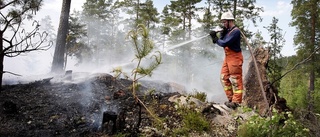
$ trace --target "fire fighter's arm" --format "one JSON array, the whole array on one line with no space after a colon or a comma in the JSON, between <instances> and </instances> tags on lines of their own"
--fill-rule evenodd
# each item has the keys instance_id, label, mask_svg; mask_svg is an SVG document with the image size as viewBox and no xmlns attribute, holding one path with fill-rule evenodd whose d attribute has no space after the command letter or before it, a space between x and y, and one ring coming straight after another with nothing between
<instances>
[{"instance_id":1,"label":"fire fighter's arm","mask_svg":"<svg viewBox=\"0 0 320 137\"><path fill-rule=\"evenodd\" d=\"M217 44L222 47L231 46L235 44L235 40L236 41L240 39L240 31L237 29L233 30L230 34L228 34L222 39L217 40Z\"/></svg>"}]
</instances>

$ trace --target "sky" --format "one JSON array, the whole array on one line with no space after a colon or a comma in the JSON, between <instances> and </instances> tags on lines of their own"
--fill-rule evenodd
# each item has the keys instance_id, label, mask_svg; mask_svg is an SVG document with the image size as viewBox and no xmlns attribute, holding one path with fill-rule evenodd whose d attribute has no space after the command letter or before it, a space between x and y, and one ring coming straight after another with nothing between
<instances>
[{"instance_id":1,"label":"sky","mask_svg":"<svg viewBox=\"0 0 320 137\"><path fill-rule=\"evenodd\" d=\"M264 11L265 12L261 13L261 18L262 16L263 20L256 28L252 28L252 30L257 30L262 31L262 35L264 36L264 40L268 41L270 40L270 36L268 36L268 34L267 30L262 27L268 26L271 24L273 16L274 18L275 16L278 20L278 25L282 31L284 35L284 37L286 41L284 46L281 52L282 55L287 56L295 55L296 54L295 49L295 47L293 43L293 39L295 34L296 29L293 27L289 26L290 22L292 21L291 14L292 7L291 2L290 0L267 0L269 1L261 0L257 0L257 6L259 6L263 7ZM252 31L255 32L257 31Z\"/></svg>"}]
</instances>

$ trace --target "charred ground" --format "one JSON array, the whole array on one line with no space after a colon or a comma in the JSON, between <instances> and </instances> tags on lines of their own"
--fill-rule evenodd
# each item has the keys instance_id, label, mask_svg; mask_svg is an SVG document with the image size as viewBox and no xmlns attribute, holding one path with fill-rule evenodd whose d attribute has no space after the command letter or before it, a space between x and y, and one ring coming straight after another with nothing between
<instances>
[{"instance_id":1,"label":"charred ground","mask_svg":"<svg viewBox=\"0 0 320 137\"><path fill-rule=\"evenodd\" d=\"M138 131L147 127L152 127L154 119L149 116L145 109L141 109L141 122L139 127L136 126L139 119L139 106L135 101L129 89L131 85L131 81L123 79L117 79L108 74L96 74L88 78L87 77L77 81L59 80L55 80L55 78L50 78L25 84L9 85L4 86L0 96L0 105L1 103L0 118L1 122L0 127L0 136L101 136L120 133L124 133L130 136L136 136ZM164 118L167 128L176 128L181 120L174 107L175 103L169 102L167 98L180 93L172 92L171 84L163 83L154 84L149 82L149 86L152 85L162 87L162 91L157 91L141 86L139 96L156 114L160 118ZM116 123L111 123L117 127L114 132L109 124L102 126L103 114L105 112L117 115Z\"/></svg>"}]
</instances>

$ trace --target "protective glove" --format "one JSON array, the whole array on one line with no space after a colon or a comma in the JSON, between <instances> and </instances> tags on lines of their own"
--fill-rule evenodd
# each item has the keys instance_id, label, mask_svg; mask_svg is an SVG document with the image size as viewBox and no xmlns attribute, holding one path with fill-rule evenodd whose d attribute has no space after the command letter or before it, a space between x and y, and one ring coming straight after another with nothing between
<instances>
[{"instance_id":1,"label":"protective glove","mask_svg":"<svg viewBox=\"0 0 320 137\"><path fill-rule=\"evenodd\" d=\"M218 38L215 31L211 31L210 34L211 37L213 41L213 43L217 43L215 42L219 39Z\"/></svg>"},{"instance_id":2,"label":"protective glove","mask_svg":"<svg viewBox=\"0 0 320 137\"><path fill-rule=\"evenodd\" d=\"M217 37L216 36L216 31L210 31L210 34L211 38Z\"/></svg>"},{"instance_id":3,"label":"protective glove","mask_svg":"<svg viewBox=\"0 0 320 137\"><path fill-rule=\"evenodd\" d=\"M229 30L225 27L223 27L223 31L220 32L220 37L221 35L220 39L222 39L227 35L228 31Z\"/></svg>"}]
</instances>

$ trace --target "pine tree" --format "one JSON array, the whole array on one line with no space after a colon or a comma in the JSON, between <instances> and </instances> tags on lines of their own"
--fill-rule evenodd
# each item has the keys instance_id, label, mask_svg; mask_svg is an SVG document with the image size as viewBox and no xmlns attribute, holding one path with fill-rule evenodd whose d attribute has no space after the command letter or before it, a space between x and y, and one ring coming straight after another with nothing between
<instances>
[{"instance_id":1,"label":"pine tree","mask_svg":"<svg viewBox=\"0 0 320 137\"><path fill-rule=\"evenodd\" d=\"M115 49L115 40L117 30L116 26L118 26L117 23L118 11L114 9L112 0L86 0L85 4L84 2L83 8L82 15L87 27L87 35L88 39L87 44L90 48L92 51L94 55L91 62L100 65L104 64L107 60L111 60L111 57L105 55L110 55L109 53ZM103 59L108 59L106 60Z\"/></svg>"},{"instance_id":2,"label":"pine tree","mask_svg":"<svg viewBox=\"0 0 320 137\"><path fill-rule=\"evenodd\" d=\"M293 6L292 12L291 10L292 20L291 25L296 27L297 32L294 38L294 45L298 45L298 49L297 54L299 58L305 58L311 55L312 56L308 62L305 66L306 71L309 76L309 82L307 96L308 105L307 110L310 112L312 112L314 108L313 107L314 102L313 95L315 90L315 86L316 74L315 69L318 63L316 58L318 53L317 50L319 49L320 21L320 16L319 12L320 6L320 0L311 0L307 1L299 0L293 0L291 3Z\"/></svg>"},{"instance_id":3,"label":"pine tree","mask_svg":"<svg viewBox=\"0 0 320 137\"><path fill-rule=\"evenodd\" d=\"M163 10L162 13L161 17L160 15L161 21L161 31L164 36L163 45L165 46L166 41L167 42L166 36L170 37L172 35L173 31L175 31L177 27L178 27L180 23L180 19L174 17L174 15L171 11L169 6L167 5L166 5Z\"/></svg>"},{"instance_id":4,"label":"pine tree","mask_svg":"<svg viewBox=\"0 0 320 137\"><path fill-rule=\"evenodd\" d=\"M140 13L139 11L140 16L139 21L140 24L144 24L149 30L151 27L150 25L153 23L158 23L159 21L158 14L159 16L159 14L156 8L154 7L153 2L152 0L146 0L146 1L141 8ZM153 25L152 27L154 27Z\"/></svg>"},{"instance_id":5,"label":"pine tree","mask_svg":"<svg viewBox=\"0 0 320 137\"><path fill-rule=\"evenodd\" d=\"M145 2L141 2L141 0L119 0L115 2L115 7L123 9L128 15L131 15L129 22L133 22L135 23L130 23L134 25L130 27L134 29L137 25L142 24L143 24L149 28L151 27L150 24L159 22L158 16L159 14L156 8L154 7L153 2L152 0L146 0Z\"/></svg>"},{"instance_id":6,"label":"pine tree","mask_svg":"<svg viewBox=\"0 0 320 137\"><path fill-rule=\"evenodd\" d=\"M40 24L41 24L39 28L41 30L47 32L48 36L48 40L54 42L55 38L56 40L56 35L54 31L55 31L55 30L52 24L52 20L50 16L45 16L42 20L41 18Z\"/></svg>"},{"instance_id":7,"label":"pine tree","mask_svg":"<svg viewBox=\"0 0 320 137\"><path fill-rule=\"evenodd\" d=\"M215 26L220 26L220 24L217 20L217 17L212 13L211 8L212 10L212 5L211 0L207 0L207 2L204 2L209 6L205 7L204 8L204 14L202 19L198 19L198 22L201 23L204 30L204 31L209 33L211 28L212 29Z\"/></svg>"},{"instance_id":8,"label":"pine tree","mask_svg":"<svg viewBox=\"0 0 320 137\"><path fill-rule=\"evenodd\" d=\"M267 42L263 39L262 32L258 30L256 31L258 32L254 33L254 37L252 39L252 45L250 46L254 47L257 47L265 45Z\"/></svg>"},{"instance_id":9,"label":"pine tree","mask_svg":"<svg viewBox=\"0 0 320 137\"><path fill-rule=\"evenodd\" d=\"M56 73L62 73L64 69L65 65L66 46L66 40L69 27L68 21L69 17L71 2L71 0L63 0L61 12L59 25L55 49L53 59L51 68L51 72Z\"/></svg>"},{"instance_id":10,"label":"pine tree","mask_svg":"<svg viewBox=\"0 0 320 137\"><path fill-rule=\"evenodd\" d=\"M268 31L270 35L270 41L268 45L270 58L268 62L268 75L274 87L279 88L280 84L280 81L275 81L281 76L281 72L283 67L282 64L283 64L280 59L282 58L281 52L282 48L285 43L285 40L282 33L282 29L278 27L278 19L274 17L273 16L272 22L269 26L265 27Z\"/></svg>"},{"instance_id":11,"label":"pine tree","mask_svg":"<svg viewBox=\"0 0 320 137\"><path fill-rule=\"evenodd\" d=\"M175 1L171 1L170 8L174 16L175 17L180 19L182 27L181 30L183 31L178 31L181 35L181 32L183 37L183 40L187 40L186 37L186 35L184 35L182 34L187 34L185 33L188 32L188 39L192 38L191 37L192 25L192 19L196 18L196 16L195 12L199 10L195 5L196 4L202 1L200 0L179 0Z\"/></svg>"},{"instance_id":12,"label":"pine tree","mask_svg":"<svg viewBox=\"0 0 320 137\"><path fill-rule=\"evenodd\" d=\"M77 64L81 63L85 61L89 61L88 59L92 58L92 54L93 54L90 48L84 40L83 38L87 36L86 24L81 23L80 18L80 12L74 11L75 12L71 14L69 20L69 32L67 38L67 46L66 44L67 52L67 56L74 56L78 59L78 63Z\"/></svg>"}]
</instances>

